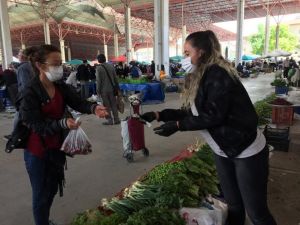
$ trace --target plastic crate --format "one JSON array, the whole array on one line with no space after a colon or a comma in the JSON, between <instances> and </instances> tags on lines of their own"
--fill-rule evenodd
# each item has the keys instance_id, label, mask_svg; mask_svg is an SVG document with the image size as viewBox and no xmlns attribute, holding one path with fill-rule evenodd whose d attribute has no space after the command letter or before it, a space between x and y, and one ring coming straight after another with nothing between
<instances>
[{"instance_id":1,"label":"plastic crate","mask_svg":"<svg viewBox=\"0 0 300 225\"><path fill-rule=\"evenodd\" d=\"M285 128L272 128L268 126L266 126L264 130L264 134L266 138L267 144L272 145L276 151L283 151L287 152L289 149L289 141L290 143L289 134L289 127Z\"/></svg>"},{"instance_id":2,"label":"plastic crate","mask_svg":"<svg viewBox=\"0 0 300 225\"><path fill-rule=\"evenodd\" d=\"M296 106L298 107L294 107L294 113L295 113L300 115L300 106Z\"/></svg>"},{"instance_id":3,"label":"plastic crate","mask_svg":"<svg viewBox=\"0 0 300 225\"><path fill-rule=\"evenodd\" d=\"M275 93L276 95L281 94L287 94L289 89L288 87L280 87L276 86L275 89Z\"/></svg>"},{"instance_id":4,"label":"plastic crate","mask_svg":"<svg viewBox=\"0 0 300 225\"><path fill-rule=\"evenodd\" d=\"M291 106L272 106L272 123L275 124L279 124L292 125L293 121L293 112L294 114L293 107Z\"/></svg>"},{"instance_id":5,"label":"plastic crate","mask_svg":"<svg viewBox=\"0 0 300 225\"><path fill-rule=\"evenodd\" d=\"M289 146L290 140L281 140L279 141L275 140L268 140L267 143L268 144L274 147L274 151L281 151L288 152L289 148Z\"/></svg>"},{"instance_id":6,"label":"plastic crate","mask_svg":"<svg viewBox=\"0 0 300 225\"><path fill-rule=\"evenodd\" d=\"M266 137L267 138L277 139L281 140L285 140L289 139L289 127L283 128L273 128L267 125L268 126L265 126L264 130L264 134Z\"/></svg>"}]
</instances>

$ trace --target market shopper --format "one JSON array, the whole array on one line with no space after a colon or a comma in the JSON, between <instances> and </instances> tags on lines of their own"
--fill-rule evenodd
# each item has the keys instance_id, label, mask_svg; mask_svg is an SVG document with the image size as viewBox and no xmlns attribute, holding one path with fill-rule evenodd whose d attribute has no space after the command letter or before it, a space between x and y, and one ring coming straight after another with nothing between
<instances>
[{"instance_id":1,"label":"market shopper","mask_svg":"<svg viewBox=\"0 0 300 225\"><path fill-rule=\"evenodd\" d=\"M186 99L185 109L166 109L160 112L149 112L142 115L142 118L149 122L157 120L165 123L159 127L154 129L155 133L162 136L169 136L178 131L186 131L199 130L214 152L217 169L219 178L224 195L229 208L227 225L243 225L245 221L245 210L254 225L277 225L269 211L267 204L268 160L269 153L264 135L257 129L258 123L258 118L252 103L245 89L239 80L237 72L221 55L220 43L213 32L208 30L190 34L186 39L185 48L185 55L189 57L194 68L193 72L189 76L189 81L186 85L185 95Z\"/></svg>"},{"instance_id":2,"label":"market shopper","mask_svg":"<svg viewBox=\"0 0 300 225\"><path fill-rule=\"evenodd\" d=\"M49 218L50 209L55 196L59 189L61 194L64 181L64 174L65 154L60 149L66 132L72 129L76 129L80 126L74 119L66 116L67 105L80 112L89 114L93 113L99 117L104 118L107 114L106 109L99 105L90 103L80 98L72 87L66 84L61 80L63 76L63 71L60 50L52 45L42 45L34 55L33 64L36 74L18 100L17 105L19 104L20 120L29 128L30 132L27 143L27 147L24 151L24 155L25 165L30 179L32 190L32 194L33 214L36 225L50 225Z\"/></svg>"},{"instance_id":3,"label":"market shopper","mask_svg":"<svg viewBox=\"0 0 300 225\"><path fill-rule=\"evenodd\" d=\"M86 59L84 59L82 64L78 66L77 71L76 78L79 82L80 80L81 90L81 98L86 99L90 97L89 94L89 81L92 76L91 73L91 67Z\"/></svg>"},{"instance_id":4,"label":"market shopper","mask_svg":"<svg viewBox=\"0 0 300 225\"><path fill-rule=\"evenodd\" d=\"M103 105L108 108L107 109L109 113L106 118L108 120L102 124L104 125L109 125L120 124L120 120L119 118L117 105L116 96L118 94L119 90L119 85L115 69L112 65L106 62L106 58L104 54L99 54L97 57L99 64L96 69L96 87L98 95L102 98L103 102Z\"/></svg>"}]
</instances>

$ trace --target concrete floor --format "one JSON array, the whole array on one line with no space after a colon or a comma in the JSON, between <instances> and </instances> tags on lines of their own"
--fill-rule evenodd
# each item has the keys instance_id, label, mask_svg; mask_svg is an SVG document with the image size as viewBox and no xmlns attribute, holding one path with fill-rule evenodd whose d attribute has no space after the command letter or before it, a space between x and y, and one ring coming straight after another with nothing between
<instances>
[{"instance_id":1,"label":"concrete floor","mask_svg":"<svg viewBox=\"0 0 300 225\"><path fill-rule=\"evenodd\" d=\"M51 217L60 224L68 224L77 212L96 207L100 204L100 200L105 197L110 197L153 167L169 159L200 137L197 132L179 132L169 138L165 138L154 135L151 128L145 128L147 146L150 151L150 158L144 158L140 152L135 154L135 163L129 164L122 156L122 144L119 126L105 127L101 125L102 121L93 116L82 116L83 122L82 126L91 140L94 151L90 156L77 156L73 159L68 159L68 170L66 174L67 184L63 198L56 197L52 208ZM33 225L31 210L31 191L28 177L24 165L22 151L16 151L9 155L1 151L0 155L0 225ZM275 152L271 160L270 189L269 193L271 209L280 225L297 225L300 221L299 189L300 185L299 166L299 145L292 143L295 147L289 153ZM273 91L269 84L273 79L273 75L263 75L255 79L244 79L243 82L254 102ZM165 108L176 108L180 106L179 94L167 94L165 104L144 106L144 111L157 110ZM0 113L0 137L10 132L13 114ZM1 138L0 145L4 147L5 143ZM128 108L124 115L129 114ZM297 129L294 133L297 138ZM154 127L158 124L153 122Z\"/></svg>"}]
</instances>

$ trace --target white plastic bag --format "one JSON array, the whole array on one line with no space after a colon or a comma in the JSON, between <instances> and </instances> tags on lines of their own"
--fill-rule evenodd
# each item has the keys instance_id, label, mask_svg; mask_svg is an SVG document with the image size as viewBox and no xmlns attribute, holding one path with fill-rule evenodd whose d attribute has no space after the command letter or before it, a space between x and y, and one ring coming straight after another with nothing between
<instances>
[{"instance_id":1,"label":"white plastic bag","mask_svg":"<svg viewBox=\"0 0 300 225\"><path fill-rule=\"evenodd\" d=\"M186 220L187 224L188 225L224 225L226 221L227 217L228 208L227 205L220 201L216 199L213 199L214 204L210 206L214 209L209 209L205 207L197 208L184 208L180 209L180 215Z\"/></svg>"},{"instance_id":2,"label":"white plastic bag","mask_svg":"<svg viewBox=\"0 0 300 225\"><path fill-rule=\"evenodd\" d=\"M210 206L214 209L209 209L205 207L197 208L181 208L179 212L182 217L186 220L186 224L189 225L224 225L226 222L228 214L228 208L227 204L221 201L214 198L213 199L213 205ZM245 225L253 225L248 216L246 214Z\"/></svg>"},{"instance_id":3,"label":"white plastic bag","mask_svg":"<svg viewBox=\"0 0 300 225\"><path fill-rule=\"evenodd\" d=\"M79 154L84 155L91 153L92 151L91 147L92 147L89 139L81 127L79 127L79 128L75 130L71 130L66 138L63 143L61 150L68 154L73 155Z\"/></svg>"},{"instance_id":4,"label":"white plastic bag","mask_svg":"<svg viewBox=\"0 0 300 225\"><path fill-rule=\"evenodd\" d=\"M123 146L124 152L126 152L130 150L131 146L130 137L129 138L128 124L128 120L122 120L121 123L121 134L123 141Z\"/></svg>"}]
</instances>

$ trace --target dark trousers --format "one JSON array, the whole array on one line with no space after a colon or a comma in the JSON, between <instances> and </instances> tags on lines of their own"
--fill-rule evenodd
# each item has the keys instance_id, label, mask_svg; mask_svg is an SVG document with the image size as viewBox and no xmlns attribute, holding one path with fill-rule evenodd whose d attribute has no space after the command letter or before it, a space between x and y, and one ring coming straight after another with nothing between
<instances>
[{"instance_id":1,"label":"dark trousers","mask_svg":"<svg viewBox=\"0 0 300 225\"><path fill-rule=\"evenodd\" d=\"M106 118L109 122L112 122L112 118L111 114L113 115L114 121L114 122L118 122L119 121L119 117L118 113L116 97L114 96L113 92L104 92L100 94L103 101L103 105L106 107L109 114Z\"/></svg>"},{"instance_id":2,"label":"dark trousers","mask_svg":"<svg viewBox=\"0 0 300 225\"><path fill-rule=\"evenodd\" d=\"M45 160L40 158L33 155L29 152L25 150L24 155L25 165L29 176L32 189L32 203L34 220L36 225L49 225L49 219L50 209L53 202L55 196L58 190L58 185L57 180L46 176L46 164Z\"/></svg>"},{"instance_id":3,"label":"dark trousers","mask_svg":"<svg viewBox=\"0 0 300 225\"><path fill-rule=\"evenodd\" d=\"M251 157L238 159L239 158L231 159L215 155L215 159L222 190L229 209L227 223L229 225L244 225L245 221L245 210L254 225L277 225L269 210L267 204L267 188L269 163L269 152L266 146L263 151Z\"/></svg>"},{"instance_id":4,"label":"dark trousers","mask_svg":"<svg viewBox=\"0 0 300 225\"><path fill-rule=\"evenodd\" d=\"M288 77L289 67L284 67L284 71L283 74L284 78L287 78Z\"/></svg>"},{"instance_id":5,"label":"dark trousers","mask_svg":"<svg viewBox=\"0 0 300 225\"><path fill-rule=\"evenodd\" d=\"M82 99L86 99L90 97L89 90L89 81L83 81L79 82L81 83L81 97Z\"/></svg>"}]
</instances>

